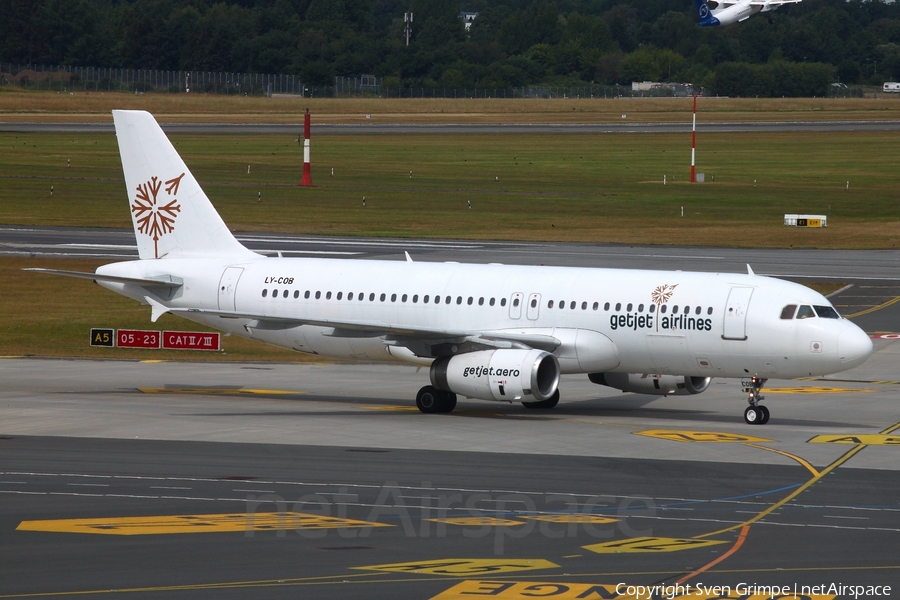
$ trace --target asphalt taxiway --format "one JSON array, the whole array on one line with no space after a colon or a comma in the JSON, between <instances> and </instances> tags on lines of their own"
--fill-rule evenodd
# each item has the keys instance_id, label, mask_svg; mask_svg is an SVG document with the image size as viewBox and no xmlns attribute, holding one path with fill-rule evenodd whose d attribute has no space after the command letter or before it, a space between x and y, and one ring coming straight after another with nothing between
<instances>
[{"instance_id":1,"label":"asphalt taxiway","mask_svg":"<svg viewBox=\"0 0 900 600\"><path fill-rule=\"evenodd\" d=\"M108 595L224 598L254 596L302 598L631 598L616 585L729 585L736 599L739 586L895 585L900 581L900 563L891 549L900 544L900 368L900 253L637 247L607 245L368 239L242 234L242 242L259 251L296 256L402 259L406 250L416 259L723 271L754 271L789 278L832 278L848 285L831 300L875 337L873 358L851 371L816 380L771 381L764 392L773 419L763 427L743 423L744 396L736 380L715 380L704 395L667 397L634 396L591 384L585 377L564 376L561 403L552 411L530 411L519 405L462 400L450 415L423 415L412 401L428 374L403 365L195 363L70 360L0 358L0 597ZM0 253L10 256L89 256L111 261L136 257L131 231L0 228ZM722 595L688 588L684 600Z\"/></svg>"}]
</instances>

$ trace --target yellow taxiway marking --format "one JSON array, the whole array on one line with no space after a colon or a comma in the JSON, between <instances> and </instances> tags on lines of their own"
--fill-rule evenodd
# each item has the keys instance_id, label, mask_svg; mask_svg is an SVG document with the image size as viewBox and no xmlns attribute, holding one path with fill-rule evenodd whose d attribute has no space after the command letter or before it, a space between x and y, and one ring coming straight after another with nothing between
<instances>
[{"instance_id":1,"label":"yellow taxiway marking","mask_svg":"<svg viewBox=\"0 0 900 600\"><path fill-rule=\"evenodd\" d=\"M560 566L545 559L450 559L420 561L355 567L353 569L434 575L461 576L480 575L533 570L558 568Z\"/></svg>"},{"instance_id":2,"label":"yellow taxiway marking","mask_svg":"<svg viewBox=\"0 0 900 600\"><path fill-rule=\"evenodd\" d=\"M633 553L656 552L669 552L696 548L727 543L723 541L683 538L648 537L637 537L583 546L588 551L604 554L609 553Z\"/></svg>"},{"instance_id":3,"label":"yellow taxiway marking","mask_svg":"<svg viewBox=\"0 0 900 600\"><path fill-rule=\"evenodd\" d=\"M676 586L669 583L639 586L619 583L607 584L473 580L465 580L435 596L430 600L469 600L480 597L495 598L499 600L522 600L538 598L551 598L555 600L563 600L616 598L614 600L645 600L649 597L657 598L693 600L697 598L715 598L719 600L771 600L773 593L767 589L754 594L752 590L729 586L684 585ZM796 595L792 586L787 586L774 595L781 600L833 600L837 594L815 594L803 593L798 587Z\"/></svg>"},{"instance_id":4,"label":"yellow taxiway marking","mask_svg":"<svg viewBox=\"0 0 900 600\"><path fill-rule=\"evenodd\" d=\"M541 515L528 517L529 519L547 522L558 523L579 523L602 524L617 522L619 519L588 514L559 514L557 515Z\"/></svg>"},{"instance_id":5,"label":"yellow taxiway marking","mask_svg":"<svg viewBox=\"0 0 900 600\"><path fill-rule=\"evenodd\" d=\"M900 301L900 295L888 301L876 306L866 309L857 312L852 314L846 315L842 315L846 318L852 318L868 314L882 309L892 305Z\"/></svg>"},{"instance_id":6,"label":"yellow taxiway marking","mask_svg":"<svg viewBox=\"0 0 900 600\"><path fill-rule=\"evenodd\" d=\"M37 531L63 533L76 533L120 535L175 534L278 530L307 530L345 528L388 527L393 525L372 522L292 512L256 513L242 513L130 517L41 520L22 521L16 529L20 531Z\"/></svg>"},{"instance_id":7,"label":"yellow taxiway marking","mask_svg":"<svg viewBox=\"0 0 900 600\"><path fill-rule=\"evenodd\" d=\"M896 445L900 446L900 436L896 435L872 434L824 434L822 435L817 435L807 441L810 443L854 444L874 445Z\"/></svg>"},{"instance_id":8,"label":"yellow taxiway marking","mask_svg":"<svg viewBox=\"0 0 900 600\"><path fill-rule=\"evenodd\" d=\"M204 388L138 388L139 392L150 394L191 394L214 395L264 395L269 396L306 394L308 392L300 391L274 390L266 389L232 388Z\"/></svg>"},{"instance_id":9,"label":"yellow taxiway marking","mask_svg":"<svg viewBox=\"0 0 900 600\"><path fill-rule=\"evenodd\" d=\"M745 446L772 452L789 458L797 462L806 468L815 476L819 474L819 471L803 458L785 451L772 448L751 443L744 443Z\"/></svg>"},{"instance_id":10,"label":"yellow taxiway marking","mask_svg":"<svg viewBox=\"0 0 900 600\"><path fill-rule=\"evenodd\" d=\"M633 434L654 438L680 442L697 442L730 443L761 442L772 442L773 440L748 435L722 432L678 430L646 430L635 432Z\"/></svg>"},{"instance_id":11,"label":"yellow taxiway marking","mask_svg":"<svg viewBox=\"0 0 900 600\"><path fill-rule=\"evenodd\" d=\"M429 521L454 525L467 526L512 526L526 524L521 521L490 517L475 516L471 517L454 517L426 519Z\"/></svg>"},{"instance_id":12,"label":"yellow taxiway marking","mask_svg":"<svg viewBox=\"0 0 900 600\"><path fill-rule=\"evenodd\" d=\"M856 393L871 393L877 390L866 388L847 388L825 387L786 387L784 388L766 388L766 394L833 394Z\"/></svg>"}]
</instances>

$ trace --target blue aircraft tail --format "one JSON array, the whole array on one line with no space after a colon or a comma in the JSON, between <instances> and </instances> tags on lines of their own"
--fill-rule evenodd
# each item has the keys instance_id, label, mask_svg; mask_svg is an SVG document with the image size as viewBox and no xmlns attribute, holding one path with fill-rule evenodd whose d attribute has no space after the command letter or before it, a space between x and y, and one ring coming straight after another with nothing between
<instances>
[{"instance_id":1,"label":"blue aircraft tail","mask_svg":"<svg viewBox=\"0 0 900 600\"><path fill-rule=\"evenodd\" d=\"M719 25L719 20L714 16L712 14L707 4L706 0L694 0L695 5L698 15L700 26L715 26Z\"/></svg>"}]
</instances>

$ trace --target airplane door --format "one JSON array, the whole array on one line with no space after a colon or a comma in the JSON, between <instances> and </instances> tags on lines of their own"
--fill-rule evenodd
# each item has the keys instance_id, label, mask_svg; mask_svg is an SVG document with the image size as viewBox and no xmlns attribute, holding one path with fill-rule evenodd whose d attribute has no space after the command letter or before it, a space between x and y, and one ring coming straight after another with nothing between
<instances>
[{"instance_id":1,"label":"airplane door","mask_svg":"<svg viewBox=\"0 0 900 600\"><path fill-rule=\"evenodd\" d=\"M513 294L510 299L510 306L509 313L511 319L520 319L522 312L522 304L524 296L523 294L518 292Z\"/></svg>"},{"instance_id":2,"label":"airplane door","mask_svg":"<svg viewBox=\"0 0 900 600\"><path fill-rule=\"evenodd\" d=\"M234 267L228 267L224 271L219 284L218 305L219 309L232 311L236 310L235 299L236 287L243 270L242 268Z\"/></svg>"},{"instance_id":3,"label":"airplane door","mask_svg":"<svg viewBox=\"0 0 900 600\"><path fill-rule=\"evenodd\" d=\"M749 287L733 287L730 292L728 297L723 321L724 325L722 338L732 340L746 340L746 320L747 312L751 296L753 292L753 288Z\"/></svg>"},{"instance_id":4,"label":"airplane door","mask_svg":"<svg viewBox=\"0 0 900 600\"><path fill-rule=\"evenodd\" d=\"M531 320L535 320L539 317L541 295L536 293L532 293L529 297L527 305L526 312L527 319Z\"/></svg>"}]
</instances>

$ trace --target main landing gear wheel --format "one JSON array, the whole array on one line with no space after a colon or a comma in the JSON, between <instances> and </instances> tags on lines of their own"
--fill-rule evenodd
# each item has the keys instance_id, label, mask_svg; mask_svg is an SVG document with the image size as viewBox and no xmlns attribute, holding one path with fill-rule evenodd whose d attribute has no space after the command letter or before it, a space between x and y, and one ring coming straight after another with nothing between
<instances>
[{"instance_id":1,"label":"main landing gear wheel","mask_svg":"<svg viewBox=\"0 0 900 600\"><path fill-rule=\"evenodd\" d=\"M449 392L445 392L433 386L425 386L418 391L416 401L417 408L424 413L449 413L455 408L457 401L457 397L455 393Z\"/></svg>"},{"instance_id":2,"label":"main landing gear wheel","mask_svg":"<svg viewBox=\"0 0 900 600\"><path fill-rule=\"evenodd\" d=\"M743 391L748 394L748 403L751 405L745 410L744 414L745 422L752 425L761 424L765 424L769 421L770 415L769 409L758 403L765 398L759 393L767 380L762 378L752 377L753 378L742 380Z\"/></svg>"},{"instance_id":3,"label":"main landing gear wheel","mask_svg":"<svg viewBox=\"0 0 900 600\"><path fill-rule=\"evenodd\" d=\"M546 400L533 402L522 402L523 406L529 409L552 409L558 404L560 397L559 389L557 389L553 396Z\"/></svg>"}]
</instances>

